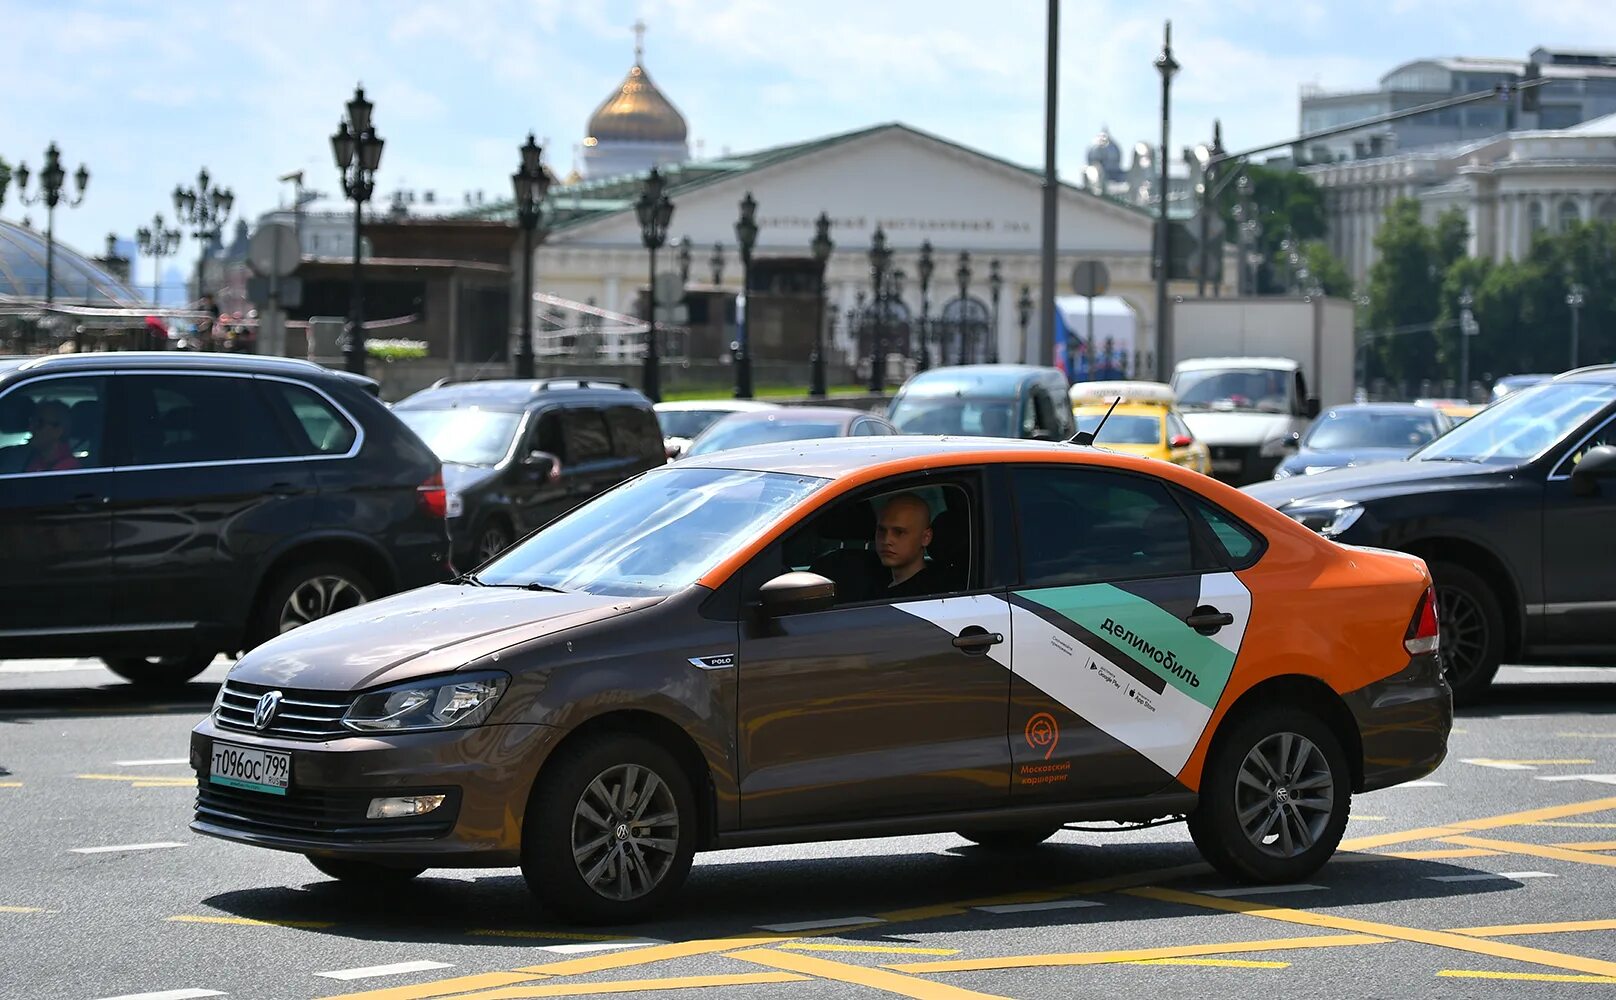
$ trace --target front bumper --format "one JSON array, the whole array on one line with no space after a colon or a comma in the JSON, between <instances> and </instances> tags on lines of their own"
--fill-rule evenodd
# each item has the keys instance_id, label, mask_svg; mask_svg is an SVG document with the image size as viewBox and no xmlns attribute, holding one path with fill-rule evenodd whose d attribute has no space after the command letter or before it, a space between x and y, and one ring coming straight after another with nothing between
<instances>
[{"instance_id":1,"label":"front bumper","mask_svg":"<svg viewBox=\"0 0 1616 1000\"><path fill-rule=\"evenodd\" d=\"M1262 456L1260 445L1208 445L1212 477L1235 486L1241 486L1272 479L1274 472L1285 456Z\"/></svg>"},{"instance_id":2,"label":"front bumper","mask_svg":"<svg viewBox=\"0 0 1616 1000\"><path fill-rule=\"evenodd\" d=\"M210 716L191 735L190 760L199 782L193 832L276 850L354 858L411 859L437 867L509 865L519 858L523 815L537 770L561 737L561 730L539 725L488 725L469 729L406 734L362 735L322 741L267 738L217 727ZM291 754L291 781L285 796L228 788L208 781L214 741ZM444 793L446 801L430 814L406 819L367 820L364 815L372 797Z\"/></svg>"},{"instance_id":3,"label":"front bumper","mask_svg":"<svg viewBox=\"0 0 1616 1000\"><path fill-rule=\"evenodd\" d=\"M1363 780L1360 792L1372 791L1423 777L1436 769L1445 758L1454 717L1451 690L1443 674L1437 653L1412 657L1406 670L1347 694L1345 700L1356 721L1361 738L1363 754Z\"/></svg>"}]
</instances>

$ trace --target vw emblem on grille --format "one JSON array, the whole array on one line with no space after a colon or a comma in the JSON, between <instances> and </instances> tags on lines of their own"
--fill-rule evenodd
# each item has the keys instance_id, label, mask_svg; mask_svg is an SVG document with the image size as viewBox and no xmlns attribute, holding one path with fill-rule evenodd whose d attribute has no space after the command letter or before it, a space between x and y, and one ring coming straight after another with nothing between
<instances>
[{"instance_id":1,"label":"vw emblem on grille","mask_svg":"<svg viewBox=\"0 0 1616 1000\"><path fill-rule=\"evenodd\" d=\"M254 727L259 730L263 730L272 723L279 709L283 696L280 690L272 690L261 696L254 709L253 718Z\"/></svg>"}]
</instances>

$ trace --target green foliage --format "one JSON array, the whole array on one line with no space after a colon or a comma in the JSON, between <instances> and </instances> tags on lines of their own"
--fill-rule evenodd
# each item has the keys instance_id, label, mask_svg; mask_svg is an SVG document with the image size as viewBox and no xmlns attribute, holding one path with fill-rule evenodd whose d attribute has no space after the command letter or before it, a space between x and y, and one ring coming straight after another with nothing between
<instances>
[{"instance_id":1,"label":"green foliage","mask_svg":"<svg viewBox=\"0 0 1616 1000\"><path fill-rule=\"evenodd\" d=\"M1318 275L1328 295L1347 295L1351 293L1351 281L1343 265L1333 257L1323 240L1327 231L1323 194L1311 178L1297 171L1275 169L1253 164L1245 166L1245 174L1251 181L1251 193L1261 231L1256 249L1265 261L1258 269L1258 294L1283 294L1291 289L1292 270L1288 255L1281 250L1281 243L1288 239L1297 242L1299 258L1312 275ZM1228 240L1239 243L1239 223L1235 220L1234 207L1239 201L1238 184L1231 182L1222 192L1220 207Z\"/></svg>"},{"instance_id":2,"label":"green foliage","mask_svg":"<svg viewBox=\"0 0 1616 1000\"><path fill-rule=\"evenodd\" d=\"M367 339L365 343L366 352L369 357L387 361L422 359L428 357L428 344L424 341L400 339Z\"/></svg>"}]
</instances>

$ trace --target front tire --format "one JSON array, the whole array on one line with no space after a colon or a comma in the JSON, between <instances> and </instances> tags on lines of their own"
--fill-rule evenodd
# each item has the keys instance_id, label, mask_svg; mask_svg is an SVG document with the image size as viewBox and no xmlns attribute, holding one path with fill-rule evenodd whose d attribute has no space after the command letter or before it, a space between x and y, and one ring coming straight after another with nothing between
<instances>
[{"instance_id":1,"label":"front tire","mask_svg":"<svg viewBox=\"0 0 1616 1000\"><path fill-rule=\"evenodd\" d=\"M361 888L383 888L403 885L418 876L426 870L424 866L394 867L366 861L335 858L326 858L310 855L306 857L317 870L333 879Z\"/></svg>"},{"instance_id":2,"label":"front tire","mask_svg":"<svg viewBox=\"0 0 1616 1000\"><path fill-rule=\"evenodd\" d=\"M216 650L168 656L151 656L103 657L103 663L113 672L138 688L153 689L177 686L186 682L203 672L217 655Z\"/></svg>"},{"instance_id":3,"label":"front tire","mask_svg":"<svg viewBox=\"0 0 1616 1000\"><path fill-rule=\"evenodd\" d=\"M697 807L690 780L676 758L658 743L634 734L605 734L565 749L540 772L524 820L521 868L531 891L562 916L587 923L618 923L636 921L655 911L682 886L692 862L698 834Z\"/></svg>"},{"instance_id":4,"label":"front tire","mask_svg":"<svg viewBox=\"0 0 1616 1000\"><path fill-rule=\"evenodd\" d=\"M1245 881L1272 883L1292 882L1310 876L1332 856L1343 835L1350 810L1351 772L1339 741L1329 726L1313 714L1299 709L1267 708L1243 717L1218 738L1203 777L1198 808L1187 820L1192 838L1207 861L1226 875Z\"/></svg>"},{"instance_id":5,"label":"front tire","mask_svg":"<svg viewBox=\"0 0 1616 1000\"><path fill-rule=\"evenodd\" d=\"M1485 696L1500 666L1504 653L1504 618L1499 599L1490 585L1477 573L1457 563L1431 562L1429 566L1437 595L1441 661L1456 704L1473 704Z\"/></svg>"},{"instance_id":6,"label":"front tire","mask_svg":"<svg viewBox=\"0 0 1616 1000\"><path fill-rule=\"evenodd\" d=\"M323 617L367 603L376 597L376 587L368 578L348 564L337 561L317 561L294 566L279 573L263 593L255 610L252 632L254 646Z\"/></svg>"}]
</instances>

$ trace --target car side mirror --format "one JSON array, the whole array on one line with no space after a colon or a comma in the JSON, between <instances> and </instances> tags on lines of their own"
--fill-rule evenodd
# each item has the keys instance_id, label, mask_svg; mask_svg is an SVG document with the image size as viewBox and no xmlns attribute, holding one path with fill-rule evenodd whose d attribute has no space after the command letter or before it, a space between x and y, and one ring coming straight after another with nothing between
<instances>
[{"instance_id":1,"label":"car side mirror","mask_svg":"<svg viewBox=\"0 0 1616 1000\"><path fill-rule=\"evenodd\" d=\"M824 610L834 605L836 593L835 582L823 576L808 572L788 572L772 579L763 584L759 592L759 599L763 612L771 617Z\"/></svg>"},{"instance_id":2,"label":"car side mirror","mask_svg":"<svg viewBox=\"0 0 1616 1000\"><path fill-rule=\"evenodd\" d=\"M536 482L543 482L558 478L559 468L559 463L555 455L543 451L535 450L528 453L521 461L521 465L529 478Z\"/></svg>"},{"instance_id":3,"label":"car side mirror","mask_svg":"<svg viewBox=\"0 0 1616 1000\"><path fill-rule=\"evenodd\" d=\"M1190 447L1193 443L1193 438L1188 435L1175 435L1170 439L1169 444L1170 448L1177 449Z\"/></svg>"},{"instance_id":4,"label":"car side mirror","mask_svg":"<svg viewBox=\"0 0 1616 1000\"><path fill-rule=\"evenodd\" d=\"M1307 419L1316 419L1322 410L1319 397L1308 397L1305 402L1304 409L1304 413Z\"/></svg>"},{"instance_id":5,"label":"car side mirror","mask_svg":"<svg viewBox=\"0 0 1616 1000\"><path fill-rule=\"evenodd\" d=\"M1602 445L1591 449L1575 464L1570 478L1573 494L1577 496L1596 496L1600 494L1600 481L1616 478L1616 446Z\"/></svg>"}]
</instances>

